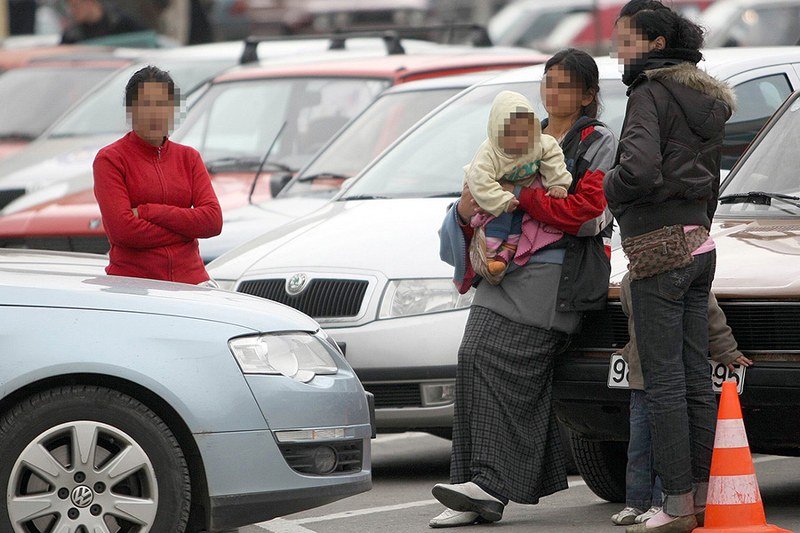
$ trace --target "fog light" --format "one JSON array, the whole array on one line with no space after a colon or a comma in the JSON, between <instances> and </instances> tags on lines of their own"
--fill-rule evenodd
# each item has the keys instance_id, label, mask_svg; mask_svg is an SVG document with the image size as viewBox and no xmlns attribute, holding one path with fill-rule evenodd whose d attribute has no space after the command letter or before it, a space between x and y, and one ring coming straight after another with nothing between
<instances>
[{"instance_id":1,"label":"fog light","mask_svg":"<svg viewBox=\"0 0 800 533\"><path fill-rule=\"evenodd\" d=\"M422 393L423 406L428 407L446 405L453 403L455 399L455 382L435 383L423 383L421 387Z\"/></svg>"},{"instance_id":2,"label":"fog light","mask_svg":"<svg viewBox=\"0 0 800 533\"><path fill-rule=\"evenodd\" d=\"M317 447L313 452L313 467L316 474L328 474L334 471L337 465L337 454L332 448L325 446Z\"/></svg>"}]
</instances>

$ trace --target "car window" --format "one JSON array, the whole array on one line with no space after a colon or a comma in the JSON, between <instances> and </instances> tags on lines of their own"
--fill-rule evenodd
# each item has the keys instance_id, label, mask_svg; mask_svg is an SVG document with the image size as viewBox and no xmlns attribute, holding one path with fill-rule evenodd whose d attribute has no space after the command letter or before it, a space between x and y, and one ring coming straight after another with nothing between
<instances>
[{"instance_id":1,"label":"car window","mask_svg":"<svg viewBox=\"0 0 800 533\"><path fill-rule=\"evenodd\" d=\"M722 169L731 169L735 163L771 116L783 103L793 91L787 75L779 73L743 82L733 88L737 98L738 105L736 111L726 125L725 137L723 145Z\"/></svg>"},{"instance_id":2,"label":"car window","mask_svg":"<svg viewBox=\"0 0 800 533\"><path fill-rule=\"evenodd\" d=\"M387 81L355 78L298 78L294 79L265 79L215 84L199 98L183 125L171 138L199 149L207 164L226 158L246 160L237 170L255 168L286 121L286 126L277 140L270 155L270 161L296 169L302 167L340 129L367 106L387 85Z\"/></svg>"},{"instance_id":3,"label":"car window","mask_svg":"<svg viewBox=\"0 0 800 533\"><path fill-rule=\"evenodd\" d=\"M5 138L16 137L27 139L34 139L44 132L63 113L111 74L114 69L104 68L44 68L37 67L16 69L3 73L0 78L0 136Z\"/></svg>"},{"instance_id":4,"label":"car window","mask_svg":"<svg viewBox=\"0 0 800 533\"><path fill-rule=\"evenodd\" d=\"M741 194L755 191L796 196L800 196L800 176L795 169L800 168L800 130L800 100L795 100L794 104L788 108L765 134L756 147L742 163L723 188L722 195ZM764 203L749 203L721 204L717 209L718 214L750 216L770 216L785 214L800 215L800 207L793 206L798 202L774 200L768 205Z\"/></svg>"},{"instance_id":5,"label":"car window","mask_svg":"<svg viewBox=\"0 0 800 533\"><path fill-rule=\"evenodd\" d=\"M363 173L341 198L345 200L356 197L387 197L392 198L419 197L460 194L464 174L463 167L471 161L480 144L486 139L487 123L493 99L502 89L520 92L531 97L538 116L545 116L539 97L539 83L525 82L503 85L479 86L465 93L419 125ZM627 100L624 86L617 81L603 80L600 85L604 112L601 117L616 135L620 132Z\"/></svg>"},{"instance_id":6,"label":"car window","mask_svg":"<svg viewBox=\"0 0 800 533\"><path fill-rule=\"evenodd\" d=\"M382 96L359 116L339 135L325 149L281 194L282 197L313 195L332 196L341 184L341 179L326 179L308 180L303 178L320 175L352 177L358 174L366 165L409 128L433 109L457 93L461 89L438 89L433 90L393 93Z\"/></svg>"},{"instance_id":7,"label":"car window","mask_svg":"<svg viewBox=\"0 0 800 533\"><path fill-rule=\"evenodd\" d=\"M125 87L133 74L145 65L139 64L127 68L117 73L101 88L93 92L61 118L49 132L49 136L60 137L86 136L116 133L122 134L128 130L124 105ZM228 61L161 61L159 67L169 72L178 88L184 91L183 97L187 95L205 80L226 68L232 62Z\"/></svg>"}]
</instances>

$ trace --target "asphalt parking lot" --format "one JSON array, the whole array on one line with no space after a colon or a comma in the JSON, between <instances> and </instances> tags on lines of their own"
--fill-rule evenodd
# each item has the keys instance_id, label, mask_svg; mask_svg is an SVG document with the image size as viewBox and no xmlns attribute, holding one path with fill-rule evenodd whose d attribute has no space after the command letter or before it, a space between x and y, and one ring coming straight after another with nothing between
<instances>
[{"instance_id":1,"label":"asphalt parking lot","mask_svg":"<svg viewBox=\"0 0 800 533\"><path fill-rule=\"evenodd\" d=\"M380 436L373 446L374 488L370 492L311 511L240 529L239 533L291 533L420 532L429 531L427 521L440 512L441 506L431 497L430 490L435 483L448 480L450 442L420 433L403 434ZM608 517L622 507L602 501L592 493L578 476L571 476L569 490L544 499L539 506L510 505L502 522L489 526L473 526L464 530L500 530L510 532L614 532L621 533L624 529L612 525ZM771 456L756 456L755 461L761 490L769 522L787 529L800 532L800 459Z\"/></svg>"}]
</instances>

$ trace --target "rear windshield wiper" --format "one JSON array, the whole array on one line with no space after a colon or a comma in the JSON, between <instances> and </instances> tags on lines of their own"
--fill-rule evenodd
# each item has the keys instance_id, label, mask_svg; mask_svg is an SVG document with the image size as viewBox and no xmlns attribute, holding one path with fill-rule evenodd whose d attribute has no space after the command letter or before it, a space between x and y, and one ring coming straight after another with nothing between
<instances>
[{"instance_id":1,"label":"rear windshield wiper","mask_svg":"<svg viewBox=\"0 0 800 533\"><path fill-rule=\"evenodd\" d=\"M297 179L298 182L307 182L314 181L318 179L338 179L345 180L350 178L352 176L348 176L341 174L324 172L311 175L306 175L302 176Z\"/></svg>"},{"instance_id":2,"label":"rear windshield wiper","mask_svg":"<svg viewBox=\"0 0 800 533\"><path fill-rule=\"evenodd\" d=\"M773 201L780 201L791 205L800 208L800 197L796 196L788 195L777 193L772 193L757 191L752 191L745 193L740 193L724 195L719 198L720 204L735 204L748 203L758 205L771 205Z\"/></svg>"}]
</instances>

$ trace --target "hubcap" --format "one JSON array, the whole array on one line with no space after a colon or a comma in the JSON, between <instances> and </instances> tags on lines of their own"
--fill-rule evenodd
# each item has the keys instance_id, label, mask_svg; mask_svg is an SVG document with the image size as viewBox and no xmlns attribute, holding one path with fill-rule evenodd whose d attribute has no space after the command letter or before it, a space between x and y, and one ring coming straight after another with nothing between
<instances>
[{"instance_id":1,"label":"hubcap","mask_svg":"<svg viewBox=\"0 0 800 533\"><path fill-rule=\"evenodd\" d=\"M92 421L76 421L54 427L42 433L23 450L13 468L7 492L7 505L9 517L16 533L38 533L67 531L145 533L151 530L158 506L157 482L152 462L139 444L123 431L110 425ZM102 492L93 490L97 486L105 488ZM91 506L92 512L85 510Z\"/></svg>"}]
</instances>

